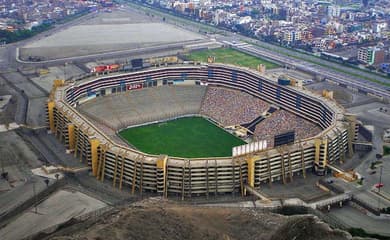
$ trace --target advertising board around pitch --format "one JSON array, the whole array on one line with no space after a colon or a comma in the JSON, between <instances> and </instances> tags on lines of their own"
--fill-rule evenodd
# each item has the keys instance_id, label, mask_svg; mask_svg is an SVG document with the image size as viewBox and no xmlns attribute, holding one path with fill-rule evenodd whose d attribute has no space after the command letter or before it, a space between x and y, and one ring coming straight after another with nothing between
<instances>
[{"instance_id":1,"label":"advertising board around pitch","mask_svg":"<svg viewBox=\"0 0 390 240\"><path fill-rule=\"evenodd\" d=\"M267 148L267 141L265 140L260 140L262 141L258 141L250 143L243 145L237 146L232 148L232 157L244 155L255 152L261 151Z\"/></svg>"}]
</instances>

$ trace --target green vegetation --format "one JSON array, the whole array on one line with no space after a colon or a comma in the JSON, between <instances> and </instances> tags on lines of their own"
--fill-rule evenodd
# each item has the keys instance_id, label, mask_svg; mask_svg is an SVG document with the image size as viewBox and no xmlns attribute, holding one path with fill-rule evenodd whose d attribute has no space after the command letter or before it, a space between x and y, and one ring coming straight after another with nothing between
<instances>
[{"instance_id":1,"label":"green vegetation","mask_svg":"<svg viewBox=\"0 0 390 240\"><path fill-rule=\"evenodd\" d=\"M385 208L381 209L381 213L388 214L390 214L390 207Z\"/></svg>"},{"instance_id":2,"label":"green vegetation","mask_svg":"<svg viewBox=\"0 0 390 240\"><path fill-rule=\"evenodd\" d=\"M278 67L278 65L263 59L256 57L250 55L230 48L217 48L219 49L206 50L196 51L189 53L186 57L192 61L196 61L207 62L208 55L215 57L215 61L219 63L233 64L234 65L256 69L259 64L264 64L268 70L270 69Z\"/></svg>"},{"instance_id":3,"label":"green vegetation","mask_svg":"<svg viewBox=\"0 0 390 240\"><path fill-rule=\"evenodd\" d=\"M362 178L358 180L357 183L357 184L362 185L363 185L363 178Z\"/></svg>"},{"instance_id":4,"label":"green vegetation","mask_svg":"<svg viewBox=\"0 0 390 240\"><path fill-rule=\"evenodd\" d=\"M370 169L374 170L372 169L376 169L376 165L378 165L382 163L382 161L377 161L379 160L376 161L371 163L370 168Z\"/></svg>"},{"instance_id":5,"label":"green vegetation","mask_svg":"<svg viewBox=\"0 0 390 240\"><path fill-rule=\"evenodd\" d=\"M186 18L183 16L174 16L175 13L166 10L161 8L157 9L153 8L150 6L140 6L138 1L134 0L126 0L128 1L120 0L115 1L119 3L127 2L132 7L144 10L145 12L152 13L157 16L163 17L167 16L171 19L182 24L185 24L199 27L200 31L211 32L216 32L220 29L220 34L224 34L225 31L217 27L211 26L205 23L200 23L188 18ZM385 77L385 76L366 70L360 69L354 66L344 65L351 68L356 72L347 71L337 67L330 67L329 65L302 57L292 56L291 54L285 53L277 50L273 50L286 56L292 57L296 59L303 60L314 64L332 69L336 71L344 73L351 76L357 77L386 86L390 87L390 83L386 83L369 77L362 76L359 72L366 72L371 74L380 76ZM303 51L293 50L295 49L287 48L290 50L305 54L312 57L317 57L313 55ZM249 41L244 41L256 45L263 48L265 47Z\"/></svg>"},{"instance_id":6,"label":"green vegetation","mask_svg":"<svg viewBox=\"0 0 390 240\"><path fill-rule=\"evenodd\" d=\"M324 67L329 68L336 71L347 74L348 75L356 77L373 82L386 86L390 87L390 83L383 82L372 78L366 77L360 74L359 75L359 71L363 72L367 72L371 74L377 75L379 74L372 73L369 71L356 68L358 67L354 67L347 65L344 66L354 69L354 72L344 70L344 69L337 67L331 66L327 64L322 63L319 61L317 61L303 57L299 57L279 50L272 50L280 54L297 59L301 60L318 65ZM297 52L302 53L311 57L320 58L318 57L301 51L297 51ZM264 48L264 47L258 44L251 42L245 41L248 43L255 45L259 47ZM290 50L294 50L289 48L288 48ZM380 76L384 77L385 76L379 75Z\"/></svg>"},{"instance_id":7,"label":"green vegetation","mask_svg":"<svg viewBox=\"0 0 390 240\"><path fill-rule=\"evenodd\" d=\"M365 237L373 238L382 240L389 239L389 237L387 236L383 236L378 234L374 234L368 233L363 229L361 228L352 228L348 229L348 231L352 236Z\"/></svg>"},{"instance_id":8,"label":"green vegetation","mask_svg":"<svg viewBox=\"0 0 390 240\"><path fill-rule=\"evenodd\" d=\"M17 30L13 32L12 32L5 30L0 30L0 42L5 41L6 43L10 43L26 39L36 35L37 34L52 28L52 25L50 24L41 24L41 25L34 27L33 26L31 30Z\"/></svg>"},{"instance_id":9,"label":"green vegetation","mask_svg":"<svg viewBox=\"0 0 390 240\"><path fill-rule=\"evenodd\" d=\"M371 162L370 167L371 171L372 170L376 168L375 166L375 163L373 162Z\"/></svg>"},{"instance_id":10,"label":"green vegetation","mask_svg":"<svg viewBox=\"0 0 390 240\"><path fill-rule=\"evenodd\" d=\"M383 148L383 155L389 155L390 153L390 146L388 146L384 145Z\"/></svg>"},{"instance_id":11,"label":"green vegetation","mask_svg":"<svg viewBox=\"0 0 390 240\"><path fill-rule=\"evenodd\" d=\"M55 24L64 24L64 23L72 21L88 13L87 9L73 15L70 15L63 18L55 21L51 21L34 27L30 30L25 29L19 30L12 32L5 30L0 30L0 44L1 42L10 43L20 41L34 36L38 34L53 28L54 23Z\"/></svg>"},{"instance_id":12,"label":"green vegetation","mask_svg":"<svg viewBox=\"0 0 390 240\"><path fill-rule=\"evenodd\" d=\"M200 32L216 32L220 29L219 33L225 35L225 31L220 28L209 25L205 23L201 23L197 22L192 19L186 18L183 16L174 16L175 13L161 8L156 9L149 6L140 6L138 1L134 0L126 0L128 1L120 0L115 1L119 3L127 2L131 7L143 10L147 13L151 13L154 15L162 17L165 19L166 16L178 23L185 25L198 26ZM385 77L385 76L366 70L360 69L354 66L344 65L354 70L354 72L345 70L337 67L331 67L327 64L322 63L318 61L313 60L302 57L293 56L290 54L286 53L276 50L273 51L278 52L286 56L292 57L296 59L302 60L321 66L326 67L339 72L373 82L386 86L390 87L390 83L380 81L373 78L363 76L358 72L366 72L371 74L380 76ZM309 56L318 58L320 58L306 52L288 48L290 50L305 54ZM249 41L244 41L253 44L263 48L265 47Z\"/></svg>"},{"instance_id":13,"label":"green vegetation","mask_svg":"<svg viewBox=\"0 0 390 240\"><path fill-rule=\"evenodd\" d=\"M245 144L244 141L232 135L205 119L200 117L192 117L188 118L183 118L161 123L126 129L120 132L119 135L141 151L152 154L166 154L171 156L192 158L207 157L220 157L231 156L233 147Z\"/></svg>"}]
</instances>

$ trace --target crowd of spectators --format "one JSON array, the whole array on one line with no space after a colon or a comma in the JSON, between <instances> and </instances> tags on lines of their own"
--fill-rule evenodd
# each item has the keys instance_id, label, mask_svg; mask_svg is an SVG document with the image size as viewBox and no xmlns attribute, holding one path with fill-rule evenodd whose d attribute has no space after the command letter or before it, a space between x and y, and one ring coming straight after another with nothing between
<instances>
[{"instance_id":1,"label":"crowd of spectators","mask_svg":"<svg viewBox=\"0 0 390 240\"><path fill-rule=\"evenodd\" d=\"M220 123L225 126L238 125L250 122L268 110L269 104L266 102L241 91L218 87L209 87L205 96L203 102L200 112L202 114L208 116L212 118Z\"/></svg>"},{"instance_id":2,"label":"crowd of spectators","mask_svg":"<svg viewBox=\"0 0 390 240\"><path fill-rule=\"evenodd\" d=\"M254 134L256 140L267 140L267 146L272 147L274 146L274 136L290 131L295 131L295 140L303 139L314 136L321 131L320 127L304 119L285 110L280 109L265 119L257 125Z\"/></svg>"}]
</instances>

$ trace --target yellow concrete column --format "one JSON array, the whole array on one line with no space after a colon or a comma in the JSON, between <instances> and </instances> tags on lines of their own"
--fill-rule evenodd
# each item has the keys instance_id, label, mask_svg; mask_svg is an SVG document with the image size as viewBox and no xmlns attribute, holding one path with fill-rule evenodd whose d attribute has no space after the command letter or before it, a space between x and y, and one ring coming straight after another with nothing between
<instances>
[{"instance_id":1,"label":"yellow concrete column","mask_svg":"<svg viewBox=\"0 0 390 240\"><path fill-rule=\"evenodd\" d=\"M97 176L98 164L98 148L100 143L98 139L94 138L95 139L90 139L91 148L91 152L92 170L93 176Z\"/></svg>"},{"instance_id":2,"label":"yellow concrete column","mask_svg":"<svg viewBox=\"0 0 390 240\"><path fill-rule=\"evenodd\" d=\"M323 161L324 163L324 167L326 167L327 163L327 157L328 151L327 153L328 149L327 148L328 144L328 140L326 139L324 139L322 143L324 144L324 154L323 159L324 157Z\"/></svg>"},{"instance_id":3,"label":"yellow concrete column","mask_svg":"<svg viewBox=\"0 0 390 240\"><path fill-rule=\"evenodd\" d=\"M248 172L248 185L253 188L254 188L255 172L255 162L253 157L249 157L247 158Z\"/></svg>"},{"instance_id":4,"label":"yellow concrete column","mask_svg":"<svg viewBox=\"0 0 390 240\"><path fill-rule=\"evenodd\" d=\"M55 103L53 101L49 101L51 102L48 102L48 109L49 125L50 131L53 133L55 133L54 115L54 111Z\"/></svg>"},{"instance_id":5,"label":"yellow concrete column","mask_svg":"<svg viewBox=\"0 0 390 240\"><path fill-rule=\"evenodd\" d=\"M333 91L325 90L323 90L322 95L324 97L329 99L333 99L334 93L333 95Z\"/></svg>"},{"instance_id":6,"label":"yellow concrete column","mask_svg":"<svg viewBox=\"0 0 390 240\"><path fill-rule=\"evenodd\" d=\"M75 146L75 128L74 124L68 124L68 130L69 146L69 150L74 150Z\"/></svg>"},{"instance_id":7,"label":"yellow concrete column","mask_svg":"<svg viewBox=\"0 0 390 240\"><path fill-rule=\"evenodd\" d=\"M156 161L156 165L158 169L162 169L163 171L163 187L164 197L166 197L167 190L166 187L166 178L167 166L167 162L168 156L166 155L161 157Z\"/></svg>"},{"instance_id":8,"label":"yellow concrete column","mask_svg":"<svg viewBox=\"0 0 390 240\"><path fill-rule=\"evenodd\" d=\"M353 141L355 140L356 130L356 122L357 120L356 115L351 114L347 114L346 117L347 120L349 124L348 131L348 150L349 157L352 157L354 153L353 150Z\"/></svg>"},{"instance_id":9,"label":"yellow concrete column","mask_svg":"<svg viewBox=\"0 0 390 240\"><path fill-rule=\"evenodd\" d=\"M315 147L315 164L317 164L318 166L320 159L320 151L321 141L322 143L321 139L315 139L315 143L314 141Z\"/></svg>"},{"instance_id":10,"label":"yellow concrete column","mask_svg":"<svg viewBox=\"0 0 390 240\"><path fill-rule=\"evenodd\" d=\"M55 88L63 86L65 82L65 80L61 79L55 79L53 82L53 87Z\"/></svg>"}]
</instances>

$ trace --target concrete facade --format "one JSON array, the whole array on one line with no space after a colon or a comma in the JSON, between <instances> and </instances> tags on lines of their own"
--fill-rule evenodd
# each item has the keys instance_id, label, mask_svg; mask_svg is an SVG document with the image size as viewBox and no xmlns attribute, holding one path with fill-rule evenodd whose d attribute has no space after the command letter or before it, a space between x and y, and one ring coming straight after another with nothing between
<instances>
[{"instance_id":1,"label":"concrete facade","mask_svg":"<svg viewBox=\"0 0 390 240\"><path fill-rule=\"evenodd\" d=\"M258 189L263 184L281 180L285 183L293 181L293 176L300 175L306 176L307 169L313 169L320 175L324 173L327 164L345 160L347 154L352 155L352 142L356 137L355 118L345 114L344 109L331 100L291 86L281 86L252 70L219 64L198 65L187 64L185 65L150 69L138 72L97 77L72 84L66 84L62 81L56 81L48 103L48 125L51 132L83 161L91 167L92 172L97 179L102 181L110 179L114 187L128 188L131 193L148 191L161 193L165 196L178 195L184 199L192 196L239 192L245 195L245 184ZM188 84L205 84L230 88L246 92L291 112L320 126L324 130L318 135L290 145L286 145L238 157L218 158L186 159L163 155L158 156L142 153L122 144L118 144L75 109L76 105L100 96L104 89L105 94L112 93L112 89L136 83L140 83L150 87L175 79ZM116 94L122 94L115 89Z\"/></svg>"}]
</instances>

